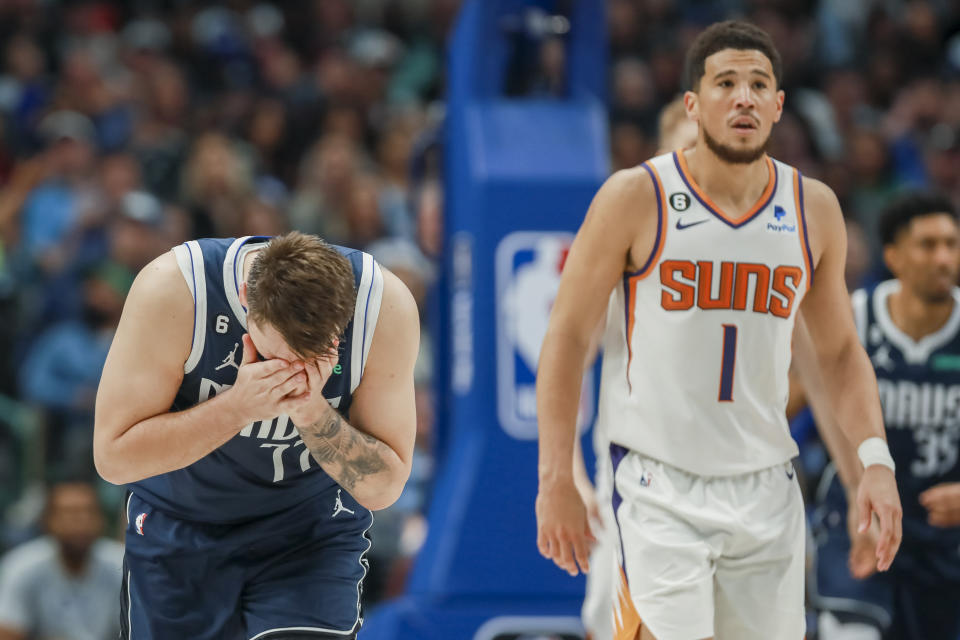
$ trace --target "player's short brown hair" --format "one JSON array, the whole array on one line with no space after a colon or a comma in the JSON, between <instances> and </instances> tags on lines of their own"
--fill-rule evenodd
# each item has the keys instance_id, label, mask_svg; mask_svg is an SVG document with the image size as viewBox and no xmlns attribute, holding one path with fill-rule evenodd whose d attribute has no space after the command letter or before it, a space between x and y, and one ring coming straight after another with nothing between
<instances>
[{"instance_id":1,"label":"player's short brown hair","mask_svg":"<svg viewBox=\"0 0 960 640\"><path fill-rule=\"evenodd\" d=\"M293 352L306 359L326 354L331 348L334 340L342 335L354 313L356 294L353 272L349 260L334 248L318 237L296 232L274 238L256 254L246 280L248 314L257 324L268 324L275 328Z\"/></svg>"},{"instance_id":2,"label":"player's short brown hair","mask_svg":"<svg viewBox=\"0 0 960 640\"><path fill-rule=\"evenodd\" d=\"M743 21L731 20L713 24L698 35L687 52L684 76L686 88L695 91L699 90L700 81L705 72L705 60L711 55L725 49L744 50L757 50L770 59L778 89L781 85L782 73L782 63L780 55L769 35L757 25Z\"/></svg>"}]
</instances>

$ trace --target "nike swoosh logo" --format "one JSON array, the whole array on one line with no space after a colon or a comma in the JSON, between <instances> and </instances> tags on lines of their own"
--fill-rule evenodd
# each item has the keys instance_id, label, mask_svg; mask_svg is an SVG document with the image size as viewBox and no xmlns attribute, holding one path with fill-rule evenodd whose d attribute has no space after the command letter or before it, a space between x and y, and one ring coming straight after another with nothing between
<instances>
[{"instance_id":1,"label":"nike swoosh logo","mask_svg":"<svg viewBox=\"0 0 960 640\"><path fill-rule=\"evenodd\" d=\"M687 224L683 224L681 220L678 220L676 224L676 230L682 230L704 223L709 221L709 219L703 219L698 221Z\"/></svg>"}]
</instances>

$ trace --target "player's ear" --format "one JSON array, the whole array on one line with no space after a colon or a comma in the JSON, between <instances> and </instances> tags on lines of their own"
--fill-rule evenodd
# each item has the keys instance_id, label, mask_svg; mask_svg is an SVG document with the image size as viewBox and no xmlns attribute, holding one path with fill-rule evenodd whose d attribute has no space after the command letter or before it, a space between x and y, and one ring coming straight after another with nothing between
<instances>
[{"instance_id":1,"label":"player's ear","mask_svg":"<svg viewBox=\"0 0 960 640\"><path fill-rule=\"evenodd\" d=\"M901 263L900 254L895 244L884 245L882 254L884 262L893 275L897 277L899 274Z\"/></svg>"},{"instance_id":2,"label":"player's ear","mask_svg":"<svg viewBox=\"0 0 960 640\"><path fill-rule=\"evenodd\" d=\"M698 95L693 91L685 91L683 98L683 102L688 118L699 123L699 112Z\"/></svg>"}]
</instances>

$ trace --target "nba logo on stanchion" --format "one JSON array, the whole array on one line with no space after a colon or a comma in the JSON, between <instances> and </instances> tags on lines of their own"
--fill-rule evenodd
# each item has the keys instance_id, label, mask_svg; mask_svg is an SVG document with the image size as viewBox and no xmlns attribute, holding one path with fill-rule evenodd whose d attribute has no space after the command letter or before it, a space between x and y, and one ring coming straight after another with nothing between
<instances>
[{"instance_id":1,"label":"nba logo on stanchion","mask_svg":"<svg viewBox=\"0 0 960 640\"><path fill-rule=\"evenodd\" d=\"M497 396L498 415L503 429L516 439L537 439L536 398L535 388L537 365L551 310L558 290L562 268L574 236L569 232L519 231L508 234L498 244L495 255L497 359ZM593 374L592 368L585 377L582 389L578 423L581 428L594 415Z\"/></svg>"}]
</instances>

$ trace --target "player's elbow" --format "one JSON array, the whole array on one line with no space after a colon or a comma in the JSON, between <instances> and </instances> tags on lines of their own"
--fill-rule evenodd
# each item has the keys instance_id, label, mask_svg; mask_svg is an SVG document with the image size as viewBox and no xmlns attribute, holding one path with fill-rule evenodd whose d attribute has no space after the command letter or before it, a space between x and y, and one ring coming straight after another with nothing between
<instances>
[{"instance_id":1,"label":"player's elbow","mask_svg":"<svg viewBox=\"0 0 960 640\"><path fill-rule=\"evenodd\" d=\"M363 506L372 511L383 510L394 504L400 497L410 473L410 468L406 465L394 471L380 483L365 494L353 496Z\"/></svg>"},{"instance_id":2,"label":"player's elbow","mask_svg":"<svg viewBox=\"0 0 960 640\"><path fill-rule=\"evenodd\" d=\"M106 482L116 485L121 485L126 483L122 480L118 469L109 456L104 453L101 447L97 447L95 443L94 450L94 462L95 468L99 476Z\"/></svg>"},{"instance_id":3,"label":"player's elbow","mask_svg":"<svg viewBox=\"0 0 960 640\"><path fill-rule=\"evenodd\" d=\"M95 433L93 445L93 455L95 468L99 476L107 482L116 485L125 485L137 479L130 477L128 466L124 464L123 456L117 449L116 442L102 437Z\"/></svg>"},{"instance_id":4,"label":"player's elbow","mask_svg":"<svg viewBox=\"0 0 960 640\"><path fill-rule=\"evenodd\" d=\"M103 446L98 446L95 442L94 449L94 462L97 473L106 482L116 485L122 485L128 482L123 476L122 470L113 457L103 450Z\"/></svg>"}]
</instances>

